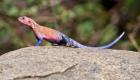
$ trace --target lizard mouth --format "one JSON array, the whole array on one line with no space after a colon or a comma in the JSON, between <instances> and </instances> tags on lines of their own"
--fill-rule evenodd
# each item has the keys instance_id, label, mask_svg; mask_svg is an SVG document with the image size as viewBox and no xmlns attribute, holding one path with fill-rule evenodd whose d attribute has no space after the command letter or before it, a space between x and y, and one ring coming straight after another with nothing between
<instances>
[{"instance_id":1,"label":"lizard mouth","mask_svg":"<svg viewBox=\"0 0 140 80\"><path fill-rule=\"evenodd\" d=\"M23 23L22 18L24 17L19 17L18 20L19 21Z\"/></svg>"}]
</instances>

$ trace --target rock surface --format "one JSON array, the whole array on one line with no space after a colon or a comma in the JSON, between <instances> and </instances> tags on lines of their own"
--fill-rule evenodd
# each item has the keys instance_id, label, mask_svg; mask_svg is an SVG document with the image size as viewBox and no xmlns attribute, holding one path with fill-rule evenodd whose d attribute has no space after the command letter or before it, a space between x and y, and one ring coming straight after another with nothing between
<instances>
[{"instance_id":1,"label":"rock surface","mask_svg":"<svg viewBox=\"0 0 140 80\"><path fill-rule=\"evenodd\" d=\"M86 49L82 49L63 47L26 47L28 48L23 48L18 50L12 51L1 56L0 57L0 80L140 80L140 53L128 51L118 50L104 49L90 48Z\"/></svg>"}]
</instances>

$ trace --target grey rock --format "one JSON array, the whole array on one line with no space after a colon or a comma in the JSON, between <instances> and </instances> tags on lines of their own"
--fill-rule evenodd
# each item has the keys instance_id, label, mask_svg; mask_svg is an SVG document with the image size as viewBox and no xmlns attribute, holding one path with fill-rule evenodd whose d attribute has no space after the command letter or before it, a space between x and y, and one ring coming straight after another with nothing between
<instances>
[{"instance_id":1,"label":"grey rock","mask_svg":"<svg viewBox=\"0 0 140 80\"><path fill-rule=\"evenodd\" d=\"M0 56L0 80L140 80L140 53L136 52L120 50L103 49L93 48L78 49L78 48L58 47L26 47L28 48L23 48L18 50L12 51Z\"/></svg>"}]
</instances>

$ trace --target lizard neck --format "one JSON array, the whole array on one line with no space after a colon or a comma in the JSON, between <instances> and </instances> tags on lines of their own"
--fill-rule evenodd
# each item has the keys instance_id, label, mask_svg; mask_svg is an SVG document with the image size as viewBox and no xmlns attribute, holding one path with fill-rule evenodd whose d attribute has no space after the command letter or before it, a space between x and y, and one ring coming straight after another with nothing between
<instances>
[{"instance_id":1,"label":"lizard neck","mask_svg":"<svg viewBox=\"0 0 140 80\"><path fill-rule=\"evenodd\" d=\"M31 26L33 31L35 32L40 31L41 26L39 24L35 23Z\"/></svg>"},{"instance_id":2,"label":"lizard neck","mask_svg":"<svg viewBox=\"0 0 140 80\"><path fill-rule=\"evenodd\" d=\"M30 27L33 29L35 29L39 27L41 25L38 24L34 21L32 21Z\"/></svg>"},{"instance_id":3,"label":"lizard neck","mask_svg":"<svg viewBox=\"0 0 140 80\"><path fill-rule=\"evenodd\" d=\"M44 38L44 34L42 32L42 26L38 25L40 24L35 24L32 29L34 33L35 36L39 39L43 39Z\"/></svg>"}]
</instances>

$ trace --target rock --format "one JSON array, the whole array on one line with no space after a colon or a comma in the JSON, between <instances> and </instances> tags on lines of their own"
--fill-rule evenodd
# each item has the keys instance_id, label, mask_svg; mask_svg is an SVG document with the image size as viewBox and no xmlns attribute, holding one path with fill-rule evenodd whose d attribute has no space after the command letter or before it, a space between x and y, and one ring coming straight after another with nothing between
<instances>
[{"instance_id":1,"label":"rock","mask_svg":"<svg viewBox=\"0 0 140 80\"><path fill-rule=\"evenodd\" d=\"M26 47L28 48L23 48L18 50L12 51L0 56L0 80L140 80L140 53L136 52L119 50L104 49L90 48L80 49L76 48L60 47Z\"/></svg>"}]
</instances>

